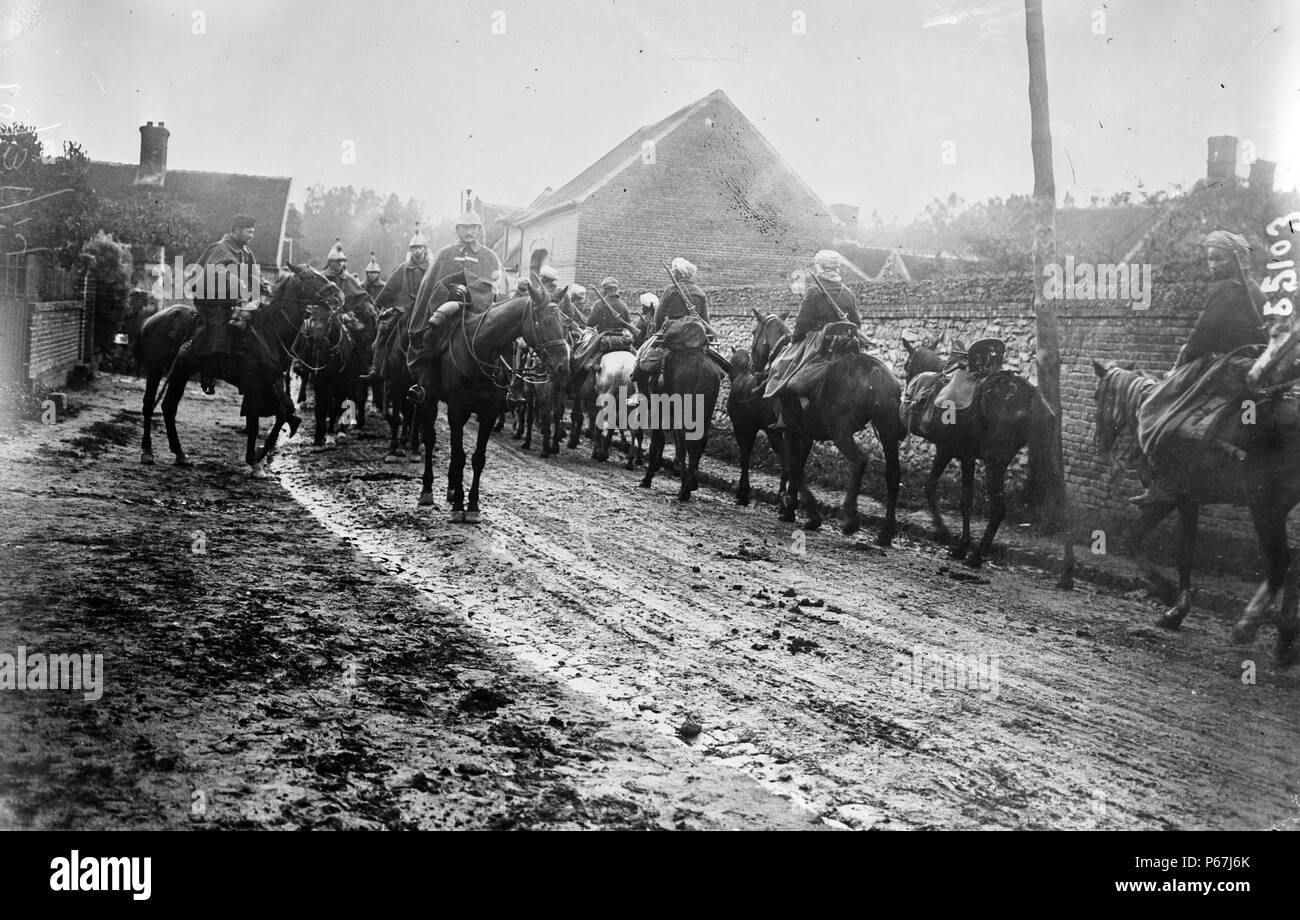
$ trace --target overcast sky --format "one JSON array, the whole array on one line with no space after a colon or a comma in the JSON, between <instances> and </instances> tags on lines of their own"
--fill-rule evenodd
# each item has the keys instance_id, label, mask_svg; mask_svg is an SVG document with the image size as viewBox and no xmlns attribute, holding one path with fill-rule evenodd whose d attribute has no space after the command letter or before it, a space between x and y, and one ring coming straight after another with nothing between
<instances>
[{"instance_id":1,"label":"overcast sky","mask_svg":"<svg viewBox=\"0 0 1300 920\"><path fill-rule=\"evenodd\" d=\"M526 204L547 185L558 187L631 132L721 87L822 197L908 220L933 198L955 192L969 201L1032 190L1023 0L656 0L452 0L336 2L332 0L188 0L184 3L6 0L0 34L0 100L13 108L11 119L35 124L51 147L75 138L97 159L136 163L141 123L162 120L171 130L169 167L292 176L295 202L313 182L367 186L425 200L432 218L454 213L462 187L500 204ZM1192 182L1204 174L1207 136L1230 133L1253 142L1259 156L1280 161L1279 186L1290 189L1300 174L1300 36L1296 3L1283 0L1047 0L1046 41L1058 197L1069 191L1082 203L1090 195ZM344 163L348 141L355 145L355 163ZM807 34L795 34L801 12Z\"/></svg>"}]
</instances>

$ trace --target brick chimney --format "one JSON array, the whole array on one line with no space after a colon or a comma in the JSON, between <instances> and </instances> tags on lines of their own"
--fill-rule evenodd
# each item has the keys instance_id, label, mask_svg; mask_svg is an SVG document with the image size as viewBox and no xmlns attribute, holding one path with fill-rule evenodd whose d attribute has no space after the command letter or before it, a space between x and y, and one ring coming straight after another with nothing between
<instances>
[{"instance_id":1,"label":"brick chimney","mask_svg":"<svg viewBox=\"0 0 1300 920\"><path fill-rule=\"evenodd\" d=\"M1212 182L1217 181L1227 185L1235 185L1236 175L1238 140L1235 136L1213 136L1208 139L1207 179Z\"/></svg>"},{"instance_id":2,"label":"brick chimney","mask_svg":"<svg viewBox=\"0 0 1300 920\"><path fill-rule=\"evenodd\" d=\"M156 125L151 121L140 127L141 141L139 164L135 181L135 185L151 185L162 186L165 181L169 132L161 121Z\"/></svg>"},{"instance_id":3,"label":"brick chimney","mask_svg":"<svg viewBox=\"0 0 1300 920\"><path fill-rule=\"evenodd\" d=\"M1272 190L1274 183L1276 167L1276 162L1261 159L1257 159L1250 165L1249 180L1249 187L1253 189L1262 189L1267 192Z\"/></svg>"}]
</instances>

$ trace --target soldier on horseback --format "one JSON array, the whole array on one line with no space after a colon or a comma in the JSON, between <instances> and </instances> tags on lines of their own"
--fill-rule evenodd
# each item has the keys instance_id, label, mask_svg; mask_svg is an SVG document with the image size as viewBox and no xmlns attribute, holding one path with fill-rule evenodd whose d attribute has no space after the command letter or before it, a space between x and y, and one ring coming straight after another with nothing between
<instances>
[{"instance_id":1,"label":"soldier on horseback","mask_svg":"<svg viewBox=\"0 0 1300 920\"><path fill-rule=\"evenodd\" d=\"M344 294L343 322L352 334L353 340L363 351L372 344L376 331L377 315L370 296L358 278L346 269L348 259L341 245L341 240L337 239L328 255L323 273Z\"/></svg>"},{"instance_id":2,"label":"soldier on horseback","mask_svg":"<svg viewBox=\"0 0 1300 920\"><path fill-rule=\"evenodd\" d=\"M201 295L194 300L198 319L189 346L193 357L202 359L201 386L205 394L212 395L215 391L213 364L232 351L231 325L246 325L244 313L250 310L245 304L252 303L254 310L260 292L257 284L258 266L248 244L254 236L255 220L241 214L233 219L230 232L209 247L200 258L199 264L203 269Z\"/></svg>"},{"instance_id":3,"label":"soldier on horseback","mask_svg":"<svg viewBox=\"0 0 1300 920\"><path fill-rule=\"evenodd\" d=\"M415 303L423 278L429 266L427 241L417 225L408 245L409 256L391 275L374 301L374 306L379 312L379 328L376 338L372 368L362 379L368 381L382 380L384 365L390 347L392 335L396 332L401 318L408 313Z\"/></svg>"},{"instance_id":4,"label":"soldier on horseback","mask_svg":"<svg viewBox=\"0 0 1300 920\"><path fill-rule=\"evenodd\" d=\"M1182 348L1174 368L1145 401L1139 417L1139 441L1146 459L1158 465L1189 446L1212 451L1221 463L1236 464L1245 455L1212 424L1197 426L1195 417L1209 402L1240 394L1245 378L1220 359L1245 346L1266 344L1267 339L1259 306L1264 297L1248 274L1249 244L1240 234L1218 229L1204 238L1211 285L1204 306L1187 343ZM1144 493L1129 499L1133 504L1148 505L1172 501L1172 496L1154 480ZM1235 358L1241 372L1250 361Z\"/></svg>"},{"instance_id":5,"label":"soldier on horseback","mask_svg":"<svg viewBox=\"0 0 1300 920\"><path fill-rule=\"evenodd\" d=\"M427 392L443 344L464 307L484 312L496 302L497 289L502 277L500 261L495 252L479 242L483 221L474 211L467 211L458 220L456 226L458 241L439 250L421 282L415 306L417 324L424 315L428 318L421 338L413 334L407 366L420 375L421 384Z\"/></svg>"},{"instance_id":6,"label":"soldier on horseback","mask_svg":"<svg viewBox=\"0 0 1300 920\"><path fill-rule=\"evenodd\" d=\"M806 288L791 336L791 346L772 365L764 397L774 397L789 393L805 402L812 396L812 388L821 379L814 371L827 365L821 353L823 342L820 333L833 324L847 324L860 329L861 322L853 292L844 284L839 270L842 264L842 256L834 250L821 250L815 254L813 284ZM809 378L806 386L790 386L800 371L807 371L803 376ZM776 428L787 427L782 414L778 413Z\"/></svg>"},{"instance_id":7,"label":"soldier on horseback","mask_svg":"<svg viewBox=\"0 0 1300 920\"><path fill-rule=\"evenodd\" d=\"M655 391L663 388L663 367L670 349L663 342L672 331L690 317L698 317L708 330L709 318L706 293L694 282L699 269L685 258L677 257L672 260L669 270L672 282L658 299L654 314L653 329L656 335L647 348L643 345L643 353L639 361L639 369L647 374Z\"/></svg>"},{"instance_id":8,"label":"soldier on horseback","mask_svg":"<svg viewBox=\"0 0 1300 920\"><path fill-rule=\"evenodd\" d=\"M374 303L376 301L385 284L380 279L381 267L377 260L375 253L371 250L369 261L365 267L365 278L363 286L367 294Z\"/></svg>"},{"instance_id":9,"label":"soldier on horseback","mask_svg":"<svg viewBox=\"0 0 1300 920\"><path fill-rule=\"evenodd\" d=\"M602 293L597 295L597 300L587 318L589 331L574 355L575 362L585 370L594 367L603 354L613 351L628 351L633 350L637 327L632 324L629 311L619 295L619 282L610 276L601 281Z\"/></svg>"}]
</instances>

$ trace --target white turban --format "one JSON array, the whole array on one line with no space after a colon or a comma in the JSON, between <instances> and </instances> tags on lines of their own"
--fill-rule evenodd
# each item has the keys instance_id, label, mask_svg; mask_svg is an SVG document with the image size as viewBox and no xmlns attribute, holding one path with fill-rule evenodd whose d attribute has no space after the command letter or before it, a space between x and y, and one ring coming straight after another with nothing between
<instances>
[{"instance_id":1,"label":"white turban","mask_svg":"<svg viewBox=\"0 0 1300 920\"><path fill-rule=\"evenodd\" d=\"M647 291L640 295L639 302L643 308L657 308L659 304L659 298L654 293Z\"/></svg>"},{"instance_id":2,"label":"white turban","mask_svg":"<svg viewBox=\"0 0 1300 920\"><path fill-rule=\"evenodd\" d=\"M552 266L546 265L540 269L539 274L542 281L558 281L558 274Z\"/></svg>"},{"instance_id":3,"label":"white turban","mask_svg":"<svg viewBox=\"0 0 1300 920\"><path fill-rule=\"evenodd\" d=\"M574 283L570 288L571 293L576 296L585 296L586 288L580 284Z\"/></svg>"},{"instance_id":4,"label":"white turban","mask_svg":"<svg viewBox=\"0 0 1300 920\"><path fill-rule=\"evenodd\" d=\"M674 272L686 280L693 280L697 272L697 267L682 257L677 257L672 260L671 266Z\"/></svg>"},{"instance_id":5,"label":"white turban","mask_svg":"<svg viewBox=\"0 0 1300 920\"><path fill-rule=\"evenodd\" d=\"M817 252L814 258L815 265L819 268L826 268L833 271L838 269L842 263L842 257L837 251L826 249Z\"/></svg>"}]
</instances>

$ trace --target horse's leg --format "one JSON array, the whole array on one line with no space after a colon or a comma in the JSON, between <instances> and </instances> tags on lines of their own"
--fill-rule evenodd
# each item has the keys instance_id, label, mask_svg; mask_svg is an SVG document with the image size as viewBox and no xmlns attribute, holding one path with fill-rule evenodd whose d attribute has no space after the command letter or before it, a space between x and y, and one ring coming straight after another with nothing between
<instances>
[{"instance_id":1,"label":"horse's leg","mask_svg":"<svg viewBox=\"0 0 1300 920\"><path fill-rule=\"evenodd\" d=\"M886 463L887 504L885 521L877 540L879 546L891 546L893 536L897 533L896 510L901 478L900 441L895 429L892 425L885 430L876 424L876 432L883 451Z\"/></svg>"},{"instance_id":2,"label":"horse's leg","mask_svg":"<svg viewBox=\"0 0 1300 920\"><path fill-rule=\"evenodd\" d=\"M522 450L531 450L536 408L535 396L530 396L525 390L525 396L521 411L521 422L523 433L523 440L520 446Z\"/></svg>"},{"instance_id":3,"label":"horse's leg","mask_svg":"<svg viewBox=\"0 0 1300 920\"><path fill-rule=\"evenodd\" d=\"M751 490L750 475L751 457L757 435L757 428L750 426L734 429L734 432L739 450L740 475L736 499L738 505L747 506L750 502L750 494Z\"/></svg>"},{"instance_id":4,"label":"horse's leg","mask_svg":"<svg viewBox=\"0 0 1300 920\"><path fill-rule=\"evenodd\" d=\"M152 425L152 419L156 403L158 385L162 375L154 370L149 370L146 380L146 386L142 404L142 412L143 432L141 448L141 463L151 466L154 462L151 433Z\"/></svg>"},{"instance_id":5,"label":"horse's leg","mask_svg":"<svg viewBox=\"0 0 1300 920\"><path fill-rule=\"evenodd\" d=\"M997 531L1005 515L1006 504L1005 497L1005 480L1008 463L1003 462L993 462L985 460L985 464L987 489L990 507L989 523L980 543L967 559L966 564L974 568L980 567L989 554Z\"/></svg>"},{"instance_id":6,"label":"horse's leg","mask_svg":"<svg viewBox=\"0 0 1300 920\"><path fill-rule=\"evenodd\" d=\"M1175 588L1173 605L1157 622L1158 626L1168 629L1177 629L1191 610L1191 577L1194 563L1199 514L1199 505L1189 498L1179 498L1176 503L1179 520L1179 531L1175 557L1179 585Z\"/></svg>"},{"instance_id":7,"label":"horse's leg","mask_svg":"<svg viewBox=\"0 0 1300 920\"><path fill-rule=\"evenodd\" d=\"M673 436L675 453L679 461L680 477L678 500L684 502L689 500L691 492L692 459L695 455L693 451L688 450L684 428L673 428Z\"/></svg>"},{"instance_id":8,"label":"horse's leg","mask_svg":"<svg viewBox=\"0 0 1300 920\"><path fill-rule=\"evenodd\" d=\"M582 417L579 394L575 392L572 397L572 404L570 408L570 414L571 430L565 447L575 450L579 445L582 432ZM564 402L568 402L567 398Z\"/></svg>"},{"instance_id":9,"label":"horse's leg","mask_svg":"<svg viewBox=\"0 0 1300 920\"><path fill-rule=\"evenodd\" d=\"M246 452L245 461L249 468L251 478L266 478L266 474L257 451L257 443L259 424L259 419L256 415L250 414L245 421Z\"/></svg>"},{"instance_id":10,"label":"horse's leg","mask_svg":"<svg viewBox=\"0 0 1300 920\"><path fill-rule=\"evenodd\" d=\"M1163 603L1174 605L1177 601L1177 588L1174 582L1164 575L1148 558L1145 551L1146 536L1177 507L1172 500L1142 506L1138 518L1131 527L1126 529L1122 535L1125 549L1147 581L1152 594Z\"/></svg>"},{"instance_id":11,"label":"horse's leg","mask_svg":"<svg viewBox=\"0 0 1300 920\"><path fill-rule=\"evenodd\" d=\"M174 455L175 465L185 467L192 465L181 446L176 427L177 408L181 399L190 374L189 369L178 368L174 369L168 380L167 391L162 404L162 412L170 450Z\"/></svg>"},{"instance_id":12,"label":"horse's leg","mask_svg":"<svg viewBox=\"0 0 1300 920\"><path fill-rule=\"evenodd\" d=\"M768 428L765 432L770 448L779 460L783 461L785 435L783 430ZM778 492L778 506L788 491L788 475L784 462L781 462L781 468Z\"/></svg>"},{"instance_id":13,"label":"horse's leg","mask_svg":"<svg viewBox=\"0 0 1300 920\"><path fill-rule=\"evenodd\" d=\"M436 407L436 401L432 407L423 407L420 416L423 433L424 447L424 467L422 479L422 488L418 501L419 506L432 506L434 502L432 495L433 471L433 430L435 422L434 411ZM428 398L433 399L431 394Z\"/></svg>"},{"instance_id":14,"label":"horse's leg","mask_svg":"<svg viewBox=\"0 0 1300 920\"><path fill-rule=\"evenodd\" d=\"M952 537L940 512L937 497L938 485L945 470L953 458L953 454L936 444L936 453L925 487L927 506L930 512L934 529L935 540L945 545L952 542Z\"/></svg>"},{"instance_id":15,"label":"horse's leg","mask_svg":"<svg viewBox=\"0 0 1300 920\"><path fill-rule=\"evenodd\" d=\"M786 492L778 503L778 519L783 522L795 523L801 484L796 473L797 458L802 437L792 429L787 429L783 439L783 448L781 456L782 476L786 483Z\"/></svg>"},{"instance_id":16,"label":"horse's leg","mask_svg":"<svg viewBox=\"0 0 1300 920\"><path fill-rule=\"evenodd\" d=\"M957 559L964 559L971 543L970 518L973 505L974 479L976 463L975 456L962 456L960 460L961 484L960 511L962 519L962 528L960 537L950 549L950 557ZM991 476L992 466L986 462L986 477Z\"/></svg>"},{"instance_id":17,"label":"horse's leg","mask_svg":"<svg viewBox=\"0 0 1300 920\"><path fill-rule=\"evenodd\" d=\"M816 498L807 484L807 464L814 442L812 438L805 436L800 439L799 449L796 457L795 474L798 484L797 491L792 485L791 492L802 498L805 517L804 529L811 531L820 529L822 522L821 512Z\"/></svg>"},{"instance_id":18,"label":"horse's leg","mask_svg":"<svg viewBox=\"0 0 1300 920\"><path fill-rule=\"evenodd\" d=\"M594 403L586 411L587 419L592 435L592 448L591 459L598 462L605 462L608 458L608 450L605 446L606 440L606 432L598 429L596 423L597 409ZM610 428L610 437L612 440L612 428Z\"/></svg>"},{"instance_id":19,"label":"horse's leg","mask_svg":"<svg viewBox=\"0 0 1300 920\"><path fill-rule=\"evenodd\" d=\"M647 462L646 471L639 485L643 488L651 488L654 476L662 464L662 456L665 444L665 437L662 428L653 428L651 434L649 456Z\"/></svg>"},{"instance_id":20,"label":"horse's leg","mask_svg":"<svg viewBox=\"0 0 1300 920\"><path fill-rule=\"evenodd\" d=\"M479 504L479 495L481 476L486 463L487 448L493 431L493 417L500 415L496 412L479 412L478 417L479 421L475 451L471 458L472 478L467 507L464 519L466 523L477 524L481 519Z\"/></svg>"},{"instance_id":21,"label":"horse's leg","mask_svg":"<svg viewBox=\"0 0 1300 920\"><path fill-rule=\"evenodd\" d=\"M841 429L834 439L834 443L849 465L849 474L842 507L843 519L841 530L845 536L851 536L860 529L861 523L858 502L866 466L866 459L853 437L853 432Z\"/></svg>"},{"instance_id":22,"label":"horse's leg","mask_svg":"<svg viewBox=\"0 0 1300 920\"><path fill-rule=\"evenodd\" d=\"M382 407L381 411L389 425L390 442L388 452L384 458L383 463L394 463L399 461L398 448L402 422L402 396L399 387L383 385Z\"/></svg>"},{"instance_id":23,"label":"horse's leg","mask_svg":"<svg viewBox=\"0 0 1300 920\"><path fill-rule=\"evenodd\" d=\"M463 443L464 424L469 414L458 407L449 406L448 419L450 429L451 447L448 471L448 490L451 507L449 521L456 523L465 523L463 478L464 466L466 458Z\"/></svg>"},{"instance_id":24,"label":"horse's leg","mask_svg":"<svg viewBox=\"0 0 1300 920\"><path fill-rule=\"evenodd\" d=\"M322 380L322 376L319 372L313 375L314 405L314 423L313 446L317 448L324 448L327 430L332 434L332 428L329 417L331 410L332 396L328 379Z\"/></svg>"},{"instance_id":25,"label":"horse's leg","mask_svg":"<svg viewBox=\"0 0 1300 920\"><path fill-rule=\"evenodd\" d=\"M1251 496L1251 514L1265 567L1265 577L1232 630L1233 642L1247 644L1254 640L1259 627L1286 584L1290 560L1290 551L1287 543L1286 520L1289 506L1277 502L1277 497L1270 495L1273 501L1266 503Z\"/></svg>"}]
</instances>

